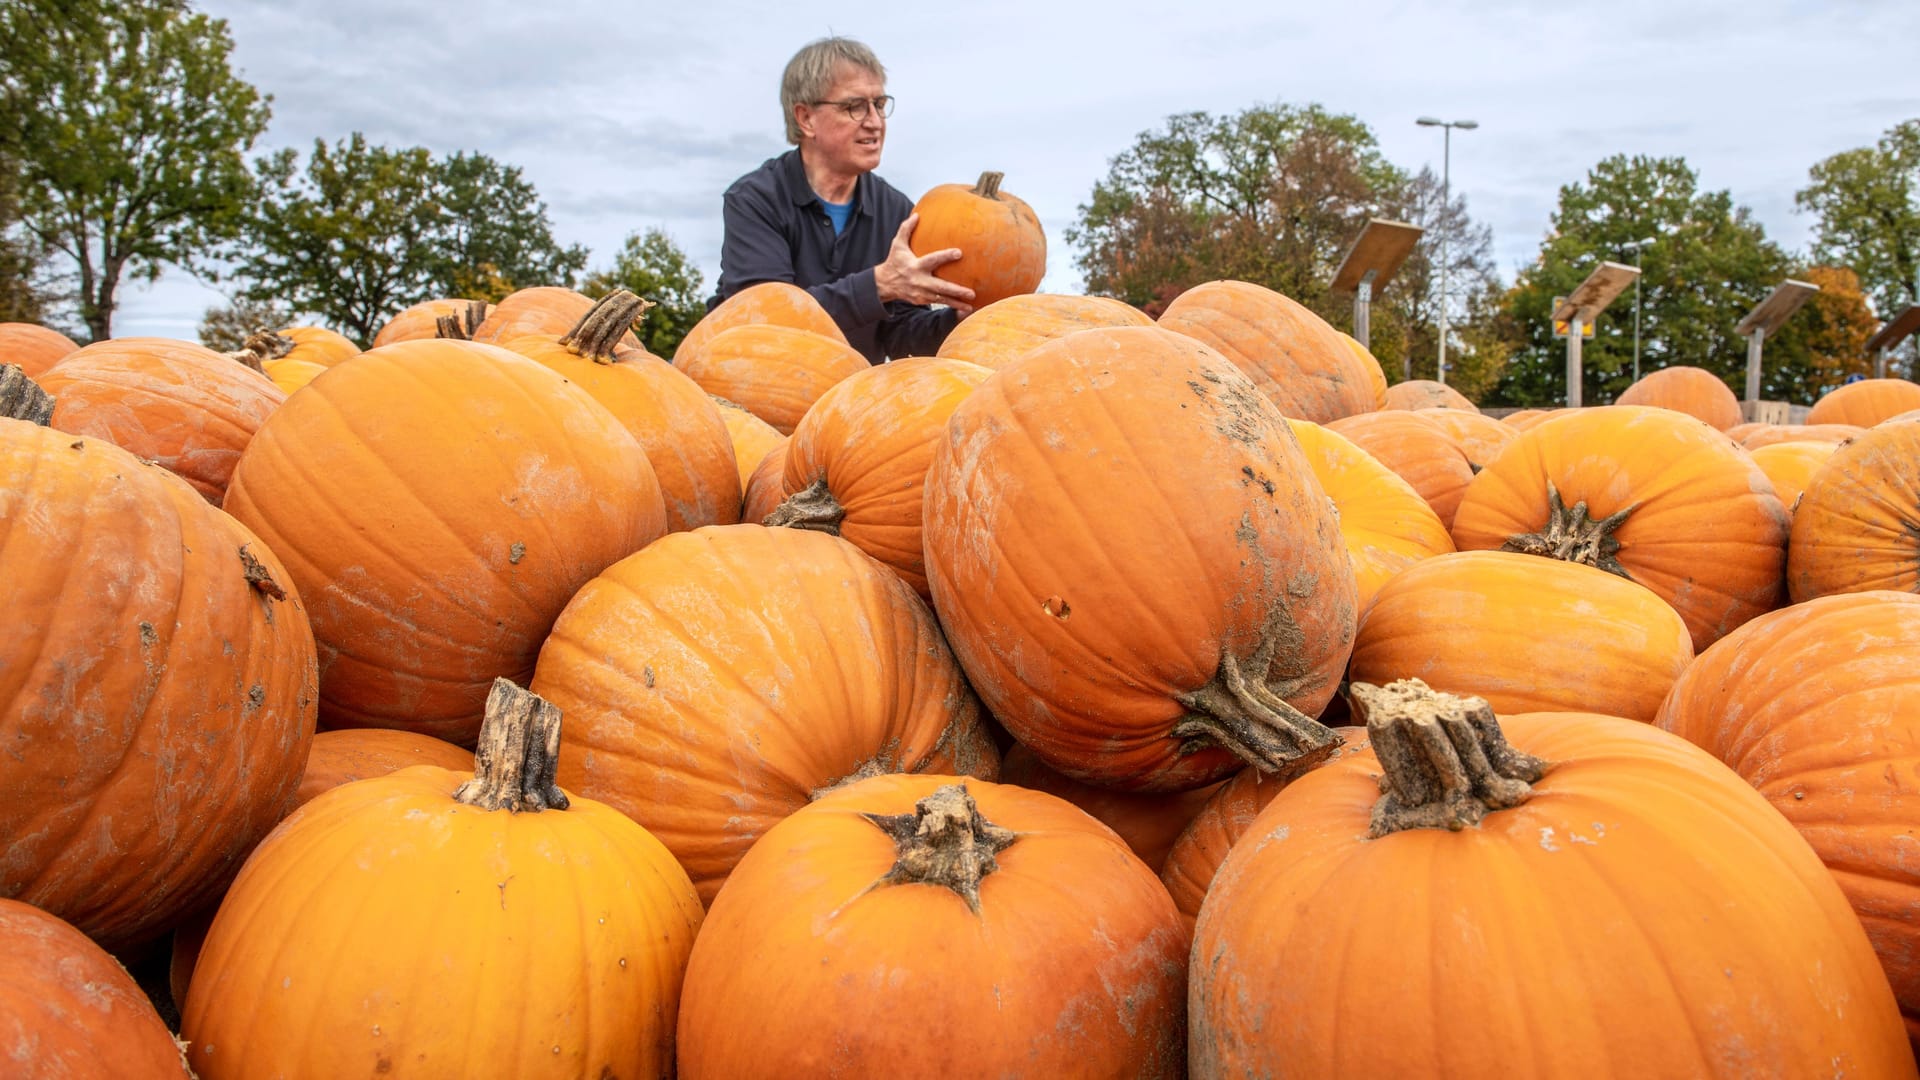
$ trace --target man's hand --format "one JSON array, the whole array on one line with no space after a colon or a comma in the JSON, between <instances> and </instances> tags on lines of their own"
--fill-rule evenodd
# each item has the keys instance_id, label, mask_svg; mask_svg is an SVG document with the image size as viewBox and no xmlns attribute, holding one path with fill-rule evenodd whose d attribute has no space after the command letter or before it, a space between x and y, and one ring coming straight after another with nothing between
<instances>
[{"instance_id":1,"label":"man's hand","mask_svg":"<svg viewBox=\"0 0 1920 1080\"><path fill-rule=\"evenodd\" d=\"M912 214L904 221L892 241L887 259L875 268L875 278L880 301L900 300L915 304L944 304L954 309L963 317L972 312L973 290L937 277L934 270L962 258L962 251L956 247L916 256L910 246L909 239L918 221L918 214Z\"/></svg>"}]
</instances>

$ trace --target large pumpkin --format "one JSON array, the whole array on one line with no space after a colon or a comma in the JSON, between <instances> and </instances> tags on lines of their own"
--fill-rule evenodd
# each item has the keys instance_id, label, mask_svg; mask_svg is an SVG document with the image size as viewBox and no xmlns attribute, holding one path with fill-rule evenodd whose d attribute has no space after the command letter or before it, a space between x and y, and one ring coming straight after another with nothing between
<instances>
[{"instance_id":1,"label":"large pumpkin","mask_svg":"<svg viewBox=\"0 0 1920 1080\"><path fill-rule=\"evenodd\" d=\"M453 298L437 298L423 301L399 312L384 324L373 340L372 346L376 348L406 340L430 339L438 336L438 320L443 317L470 321L471 325L465 327L469 335L484 322L488 306L484 302Z\"/></svg>"},{"instance_id":2,"label":"large pumpkin","mask_svg":"<svg viewBox=\"0 0 1920 1080\"><path fill-rule=\"evenodd\" d=\"M1819 442L1835 446L1864 433L1867 427L1847 424L1797 425L1758 424L1738 438L1742 446L1751 451L1781 442Z\"/></svg>"},{"instance_id":3,"label":"large pumpkin","mask_svg":"<svg viewBox=\"0 0 1920 1080\"><path fill-rule=\"evenodd\" d=\"M69 355L36 380L56 400L52 426L72 434L107 440L142 458L153 460L186 480L210 502L220 506L234 468L256 430L287 396L264 375L220 354L192 343L156 338L124 338L95 343Z\"/></svg>"},{"instance_id":4,"label":"large pumpkin","mask_svg":"<svg viewBox=\"0 0 1920 1080\"><path fill-rule=\"evenodd\" d=\"M1718 375L1701 368L1683 365L1675 365L1650 372L1631 385L1616 398L1615 403L1621 405L1638 405L1664 408L1690 415L1721 431L1726 431L1740 424L1742 415L1739 401L1732 390Z\"/></svg>"},{"instance_id":5,"label":"large pumpkin","mask_svg":"<svg viewBox=\"0 0 1920 1080\"><path fill-rule=\"evenodd\" d=\"M720 331L690 356L684 347L676 352L676 366L708 392L742 406L787 436L791 434L806 411L829 387L870 366L864 357L844 342L808 331L763 322Z\"/></svg>"},{"instance_id":6,"label":"large pumpkin","mask_svg":"<svg viewBox=\"0 0 1920 1080\"><path fill-rule=\"evenodd\" d=\"M1385 408L1395 410L1419 410L1429 408L1439 408L1478 413L1477 406L1457 390L1436 380L1417 379L1394 384L1387 389Z\"/></svg>"},{"instance_id":7,"label":"large pumpkin","mask_svg":"<svg viewBox=\"0 0 1920 1080\"><path fill-rule=\"evenodd\" d=\"M924 571L922 512L924 480L950 413L993 372L972 363L936 358L909 358L860 371L826 391L803 416L786 448L781 485L782 503L763 519L763 524L816 529L840 536L894 570L925 599L931 599Z\"/></svg>"},{"instance_id":8,"label":"large pumpkin","mask_svg":"<svg viewBox=\"0 0 1920 1080\"><path fill-rule=\"evenodd\" d=\"M1659 715L1658 725L1704 748L1740 774L1795 826L1823 859L1854 906L1890 977L1911 1034L1920 1039L1920 905L1920 869L1908 854L1916 820L1920 820L1920 795L1906 779L1920 769L1920 595L1878 591L1820 597L1755 619L1702 654L1674 686Z\"/></svg>"},{"instance_id":9,"label":"large pumpkin","mask_svg":"<svg viewBox=\"0 0 1920 1080\"><path fill-rule=\"evenodd\" d=\"M1888 589L1910 592L1920 591L1920 421L1903 421L1876 427L1836 449L1808 481L1793 517L1787 573L1790 595L1795 603L1831 593Z\"/></svg>"},{"instance_id":10,"label":"large pumpkin","mask_svg":"<svg viewBox=\"0 0 1920 1080\"><path fill-rule=\"evenodd\" d=\"M627 290L616 290L599 301L566 336L531 335L501 342L502 346L540 362L582 388L622 421L646 453L661 488L670 530L738 522L741 488L735 469L732 441L717 407L697 383L658 357L621 343L648 304Z\"/></svg>"},{"instance_id":11,"label":"large pumpkin","mask_svg":"<svg viewBox=\"0 0 1920 1080\"><path fill-rule=\"evenodd\" d=\"M294 813L251 857L212 924L181 1018L193 1065L202 1078L377 1075L559 1077L666 1076L672 1072L674 1023L684 966L703 912L686 875L656 839L612 808L554 786L559 713L502 681L489 704L488 726L472 773L422 766L333 788Z\"/></svg>"},{"instance_id":12,"label":"large pumpkin","mask_svg":"<svg viewBox=\"0 0 1920 1080\"><path fill-rule=\"evenodd\" d=\"M1163 888L1112 832L1057 798L1014 787L939 776L879 776L826 795L778 825L756 844L713 904L689 964L679 1026L679 1075L685 1078L1022 1076L1180 1077L1184 1048L1186 935Z\"/></svg>"},{"instance_id":13,"label":"large pumpkin","mask_svg":"<svg viewBox=\"0 0 1920 1080\"><path fill-rule=\"evenodd\" d=\"M1053 767L1077 779L1135 790L1179 790L1221 779L1247 761L1270 769L1332 749L1333 735L1313 719L1333 696L1350 647L1355 582L1334 515L1284 417L1224 358L1182 334L1143 327L1087 330L1046 343L981 385L954 411L928 476L924 517L928 577L937 610L972 683L998 719Z\"/></svg>"},{"instance_id":14,"label":"large pumpkin","mask_svg":"<svg viewBox=\"0 0 1920 1080\"><path fill-rule=\"evenodd\" d=\"M1831 458L1836 444L1816 441L1794 441L1767 444L1751 451L1754 460L1766 474L1782 504L1791 512L1815 474Z\"/></svg>"},{"instance_id":15,"label":"large pumpkin","mask_svg":"<svg viewBox=\"0 0 1920 1080\"><path fill-rule=\"evenodd\" d=\"M1466 457L1475 475L1500 455L1519 435L1519 429L1476 411L1471 412L1455 408L1435 407L1415 410L1417 414L1439 425L1452 439Z\"/></svg>"},{"instance_id":16,"label":"large pumpkin","mask_svg":"<svg viewBox=\"0 0 1920 1080\"><path fill-rule=\"evenodd\" d=\"M1328 430L1347 438L1400 477L1424 498L1443 524L1451 529L1457 506L1476 473L1463 448L1441 424L1422 413L1405 410L1381 410L1341 418L1328 424Z\"/></svg>"},{"instance_id":17,"label":"large pumpkin","mask_svg":"<svg viewBox=\"0 0 1920 1080\"><path fill-rule=\"evenodd\" d=\"M1386 582L1365 614L1358 631L1349 672L1351 679L1379 683L1403 676L1423 679L1438 690L1484 697L1500 712L1591 711L1651 722L1667 691L1695 654L1683 619L1651 590L1589 566L1509 552L1477 551L1441 555L1418 562Z\"/></svg>"},{"instance_id":18,"label":"large pumpkin","mask_svg":"<svg viewBox=\"0 0 1920 1080\"><path fill-rule=\"evenodd\" d=\"M38 376L61 359L80 348L78 344L59 332L34 323L14 322L0 322L0 364L13 364L22 368L28 376Z\"/></svg>"},{"instance_id":19,"label":"large pumpkin","mask_svg":"<svg viewBox=\"0 0 1920 1080\"><path fill-rule=\"evenodd\" d=\"M1153 325L1153 320L1138 309L1112 298L1056 294L1020 294L979 307L948 334L937 351L939 357L963 360L993 369L1002 368L1044 342L1080 330L1102 327Z\"/></svg>"},{"instance_id":20,"label":"large pumpkin","mask_svg":"<svg viewBox=\"0 0 1920 1080\"><path fill-rule=\"evenodd\" d=\"M1531 428L1474 478L1461 500L1451 531L1460 550L1503 549L1586 563L1645 586L1670 602L1686 621L1696 652L1783 599L1788 516L1762 469L1725 436L1693 417L1650 406L1611 406L1575 412Z\"/></svg>"},{"instance_id":21,"label":"large pumpkin","mask_svg":"<svg viewBox=\"0 0 1920 1080\"><path fill-rule=\"evenodd\" d=\"M1838 886L1790 825L1740 779L1699 749L1649 726L1586 713L1507 717L1496 723L1486 704L1405 686L1354 688L1371 744L1299 779L1274 796L1220 870L1198 920L1191 972L1190 1074L1197 1079L1257 1075L1396 1077L1566 1076L1914 1076L1914 1063L1888 982Z\"/></svg>"},{"instance_id":22,"label":"large pumpkin","mask_svg":"<svg viewBox=\"0 0 1920 1080\"><path fill-rule=\"evenodd\" d=\"M1379 408L1383 404L1384 382L1377 389L1364 363L1345 337L1312 311L1274 290L1243 281L1213 281L1185 290L1161 314L1157 325L1193 337L1237 365L1286 416L1322 423Z\"/></svg>"},{"instance_id":23,"label":"large pumpkin","mask_svg":"<svg viewBox=\"0 0 1920 1080\"><path fill-rule=\"evenodd\" d=\"M571 789L609 803L646 827L671 849L709 900L747 849L772 825L836 783L880 772L965 772L993 778L999 759L981 725L978 708L927 607L895 575L843 540L816 532L741 524L670 534L583 586L557 622L540 655L533 689L568 715L561 779Z\"/></svg>"},{"instance_id":24,"label":"large pumpkin","mask_svg":"<svg viewBox=\"0 0 1920 1080\"><path fill-rule=\"evenodd\" d=\"M1920 386L1908 380L1895 378L1875 378L1842 385L1821 396L1810 409L1805 422L1810 425L1843 424L1870 427L1897 415L1920 407Z\"/></svg>"},{"instance_id":25,"label":"large pumpkin","mask_svg":"<svg viewBox=\"0 0 1920 1080\"><path fill-rule=\"evenodd\" d=\"M484 319L471 329L471 340L498 344L523 336L561 336L579 323L593 305L592 299L572 289L555 286L535 286L515 291L487 310ZM638 348L638 339L630 336L624 342Z\"/></svg>"},{"instance_id":26,"label":"large pumpkin","mask_svg":"<svg viewBox=\"0 0 1920 1080\"><path fill-rule=\"evenodd\" d=\"M714 335L739 326L772 325L808 331L847 345L844 333L823 306L806 290L787 282L768 281L754 284L733 294L705 314L678 344L672 359L678 367L701 352Z\"/></svg>"},{"instance_id":27,"label":"large pumpkin","mask_svg":"<svg viewBox=\"0 0 1920 1080\"><path fill-rule=\"evenodd\" d=\"M666 531L658 483L642 449L617 418L556 372L506 350L465 341L423 339L372 350L316 379L268 419L236 471L226 507L284 557L310 609L320 653L322 721L329 726L400 726L471 746L491 682L500 675L526 680L547 630L575 591L596 573Z\"/></svg>"},{"instance_id":28,"label":"large pumpkin","mask_svg":"<svg viewBox=\"0 0 1920 1080\"><path fill-rule=\"evenodd\" d=\"M298 360L330 367L360 354L362 350L342 334L322 327L310 326L295 326L278 331L279 336L291 341L293 347L278 359Z\"/></svg>"},{"instance_id":29,"label":"large pumpkin","mask_svg":"<svg viewBox=\"0 0 1920 1080\"><path fill-rule=\"evenodd\" d=\"M1038 217L1024 201L1001 189L1004 173L984 171L975 185L941 184L927 191L912 209L920 217L908 242L916 256L951 248L960 250L963 257L934 270L937 277L972 289L974 307L982 307L1010 296L1033 293L1046 273L1046 239Z\"/></svg>"},{"instance_id":30,"label":"large pumpkin","mask_svg":"<svg viewBox=\"0 0 1920 1080\"><path fill-rule=\"evenodd\" d=\"M1289 420L1290 427L1299 440L1315 476L1335 508L1342 539L1351 561L1356 582L1356 611L1363 614L1381 587L1392 577L1415 562L1455 550L1450 533L1426 500L1406 481L1361 448L1330 429L1304 420Z\"/></svg>"},{"instance_id":31,"label":"large pumpkin","mask_svg":"<svg viewBox=\"0 0 1920 1080\"><path fill-rule=\"evenodd\" d=\"M63 1080L67 1078L112 1077L118 1080L189 1079L183 1051L131 975L111 956L71 925L31 905L0 897L0 1022L0 1048L9 1063L6 1073L15 1080Z\"/></svg>"},{"instance_id":32,"label":"large pumpkin","mask_svg":"<svg viewBox=\"0 0 1920 1080\"><path fill-rule=\"evenodd\" d=\"M177 478L107 443L13 420L0 424L0 572L7 604L0 626L0 764L0 894L49 910L111 948L144 942L219 895L251 847L276 823L292 798L315 722L316 676L313 638L291 574L263 543Z\"/></svg>"}]
</instances>

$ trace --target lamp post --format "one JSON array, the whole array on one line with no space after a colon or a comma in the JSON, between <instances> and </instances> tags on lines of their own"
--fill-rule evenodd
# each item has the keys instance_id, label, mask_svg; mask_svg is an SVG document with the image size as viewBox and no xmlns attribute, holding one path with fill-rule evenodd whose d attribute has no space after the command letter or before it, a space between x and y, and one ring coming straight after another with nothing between
<instances>
[{"instance_id":1,"label":"lamp post","mask_svg":"<svg viewBox=\"0 0 1920 1080\"><path fill-rule=\"evenodd\" d=\"M1437 380L1446 384L1446 348L1448 332L1448 309L1449 297L1447 233L1442 222L1441 237L1441 290L1439 320L1439 339L1437 369ZM1441 215L1448 213L1450 194L1450 138L1452 129L1473 130L1479 126L1475 120L1443 121L1433 117L1421 117L1415 122L1421 126L1438 126L1443 128L1443 181Z\"/></svg>"},{"instance_id":2,"label":"lamp post","mask_svg":"<svg viewBox=\"0 0 1920 1080\"><path fill-rule=\"evenodd\" d=\"M1632 359L1632 380L1637 383L1640 378L1641 305L1641 279L1637 274L1634 281L1636 295L1635 300L1633 348ZM1633 251L1633 265L1636 270L1640 270L1643 249L1655 243L1658 238L1653 235L1621 245Z\"/></svg>"}]
</instances>

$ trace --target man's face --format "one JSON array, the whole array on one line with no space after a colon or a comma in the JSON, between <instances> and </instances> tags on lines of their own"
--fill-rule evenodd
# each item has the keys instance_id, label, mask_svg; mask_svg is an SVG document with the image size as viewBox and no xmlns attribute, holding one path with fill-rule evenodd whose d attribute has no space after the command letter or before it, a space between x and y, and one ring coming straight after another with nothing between
<instances>
[{"instance_id":1,"label":"man's face","mask_svg":"<svg viewBox=\"0 0 1920 1080\"><path fill-rule=\"evenodd\" d=\"M801 105L796 112L802 133L810 136L821 163L836 171L846 173L867 173L879 166L886 130L886 120L879 110L868 107L859 119L852 118L839 102L870 101L886 93L884 82L872 72L842 62L833 81L820 100L825 104Z\"/></svg>"}]
</instances>

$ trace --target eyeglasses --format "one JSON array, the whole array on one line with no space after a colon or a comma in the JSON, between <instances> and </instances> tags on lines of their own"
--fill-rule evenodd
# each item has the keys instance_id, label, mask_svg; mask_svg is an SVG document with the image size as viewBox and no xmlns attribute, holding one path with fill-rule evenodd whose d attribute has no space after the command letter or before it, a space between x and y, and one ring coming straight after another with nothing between
<instances>
[{"instance_id":1,"label":"eyeglasses","mask_svg":"<svg viewBox=\"0 0 1920 1080\"><path fill-rule=\"evenodd\" d=\"M880 118L890 117L897 100L890 95L880 95L870 99L862 97L836 101L811 101L806 104L816 108L828 105L832 105L842 109L850 120L857 122L866 120L870 110L877 111Z\"/></svg>"}]
</instances>

